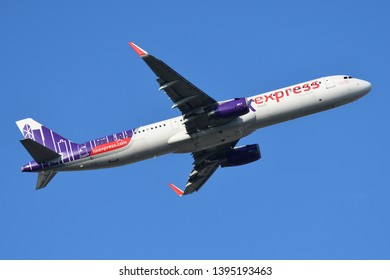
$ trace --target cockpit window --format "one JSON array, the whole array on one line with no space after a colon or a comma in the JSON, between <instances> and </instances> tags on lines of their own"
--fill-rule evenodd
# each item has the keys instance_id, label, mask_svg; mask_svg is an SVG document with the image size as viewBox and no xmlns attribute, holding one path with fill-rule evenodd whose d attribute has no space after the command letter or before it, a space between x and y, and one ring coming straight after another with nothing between
<instances>
[{"instance_id":1,"label":"cockpit window","mask_svg":"<svg viewBox=\"0 0 390 280\"><path fill-rule=\"evenodd\" d=\"M352 79L354 77L350 76L345 76L342 78L347 79Z\"/></svg>"}]
</instances>

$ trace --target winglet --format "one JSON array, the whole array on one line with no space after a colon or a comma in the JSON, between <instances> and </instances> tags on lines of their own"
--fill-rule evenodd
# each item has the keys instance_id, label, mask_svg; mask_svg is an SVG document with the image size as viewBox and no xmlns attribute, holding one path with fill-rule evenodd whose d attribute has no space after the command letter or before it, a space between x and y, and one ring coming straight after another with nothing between
<instances>
[{"instance_id":1,"label":"winglet","mask_svg":"<svg viewBox=\"0 0 390 280\"><path fill-rule=\"evenodd\" d=\"M182 196L183 195L183 191L179 188L177 187L173 184L169 184L169 185L178 196Z\"/></svg>"},{"instance_id":2,"label":"winglet","mask_svg":"<svg viewBox=\"0 0 390 280\"><path fill-rule=\"evenodd\" d=\"M132 47L139 56L143 56L148 54L147 52L132 42L127 43Z\"/></svg>"}]
</instances>

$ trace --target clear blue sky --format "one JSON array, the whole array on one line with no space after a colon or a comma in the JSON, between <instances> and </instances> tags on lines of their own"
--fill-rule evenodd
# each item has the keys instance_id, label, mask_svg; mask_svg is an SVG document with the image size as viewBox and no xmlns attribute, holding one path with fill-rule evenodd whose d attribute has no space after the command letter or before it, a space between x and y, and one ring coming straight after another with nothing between
<instances>
[{"instance_id":1,"label":"clear blue sky","mask_svg":"<svg viewBox=\"0 0 390 280\"><path fill-rule=\"evenodd\" d=\"M0 5L0 64L2 175L0 194L0 259L390 259L390 154L389 31L390 25L388 1L333 1L325 1L97 1L3 1ZM31 159L19 142L21 135L14 122L22 118L31 117L76 142L80 142L179 115L163 92L159 92L154 74L128 45L127 41L133 41L168 64L208 94L218 100L252 95L327 75L346 74L370 81L373 85L373 92L358 101L336 109L263 129L242 140L240 144L260 143L263 159L241 167L218 170L198 194L178 198L167 185L171 182L183 187L191 168L191 155L170 155L114 169L58 174L45 190L35 191L36 175L20 173L20 167Z\"/></svg>"}]
</instances>

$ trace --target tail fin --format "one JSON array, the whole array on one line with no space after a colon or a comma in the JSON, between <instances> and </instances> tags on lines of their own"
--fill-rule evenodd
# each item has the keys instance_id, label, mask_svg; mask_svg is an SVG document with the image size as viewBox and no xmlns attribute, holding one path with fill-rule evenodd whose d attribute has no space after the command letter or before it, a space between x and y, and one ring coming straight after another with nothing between
<instances>
[{"instance_id":1,"label":"tail fin","mask_svg":"<svg viewBox=\"0 0 390 280\"><path fill-rule=\"evenodd\" d=\"M69 162L72 151L77 150L78 145L74 143L50 129L30 118L27 118L16 122L16 123L24 138L21 142L26 149L35 160L36 164L40 165L42 163L46 164L54 161L61 160L64 162ZM39 172L36 187L37 190L45 187L57 173L55 170L44 170Z\"/></svg>"},{"instance_id":2,"label":"tail fin","mask_svg":"<svg viewBox=\"0 0 390 280\"><path fill-rule=\"evenodd\" d=\"M73 160L78 159L82 156L79 149L79 145L69 140L30 118L16 121L17 125L25 139L20 141L37 163L44 162L51 162L59 160L65 163L67 163Z\"/></svg>"},{"instance_id":3,"label":"tail fin","mask_svg":"<svg viewBox=\"0 0 390 280\"><path fill-rule=\"evenodd\" d=\"M37 122L31 118L25 118L27 119L20 120L16 122L17 125L22 134L25 139L31 139L38 143L55 152L59 153L59 143L65 141L69 141L69 140L50 129Z\"/></svg>"}]
</instances>

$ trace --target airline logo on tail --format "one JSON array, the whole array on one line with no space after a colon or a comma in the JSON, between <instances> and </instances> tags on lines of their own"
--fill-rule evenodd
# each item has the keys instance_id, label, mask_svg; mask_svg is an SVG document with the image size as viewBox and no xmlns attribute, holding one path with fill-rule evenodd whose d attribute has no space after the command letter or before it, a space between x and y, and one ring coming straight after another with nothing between
<instances>
[{"instance_id":1,"label":"airline logo on tail","mask_svg":"<svg viewBox=\"0 0 390 280\"><path fill-rule=\"evenodd\" d=\"M27 118L16 122L24 138L21 142L22 144L30 154L34 160L29 162L22 167L22 172L39 172L36 189L43 189L57 173L53 168L63 163L68 163L83 158L97 155L123 148L130 143L133 133L131 129L80 144L75 143L61 136L50 129L42 125L31 118Z\"/></svg>"},{"instance_id":2,"label":"airline logo on tail","mask_svg":"<svg viewBox=\"0 0 390 280\"><path fill-rule=\"evenodd\" d=\"M25 139L31 139L36 142L45 147L61 155L61 157L64 162L68 162L81 157L78 153L76 155L75 151L78 151L78 147L79 145L58 134L52 130L42 125L31 118L27 118L16 122Z\"/></svg>"},{"instance_id":3,"label":"airline logo on tail","mask_svg":"<svg viewBox=\"0 0 390 280\"><path fill-rule=\"evenodd\" d=\"M60 160L65 163L85 157L89 156L93 156L125 147L131 142L132 134L132 130L128 130L110 135L80 144L75 143L58 134L52 130L44 126L29 117L28 119L21 120L16 122L25 139L30 139L37 143L54 152L59 154L61 156Z\"/></svg>"}]
</instances>

